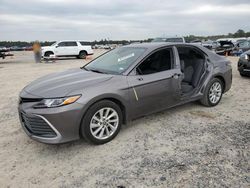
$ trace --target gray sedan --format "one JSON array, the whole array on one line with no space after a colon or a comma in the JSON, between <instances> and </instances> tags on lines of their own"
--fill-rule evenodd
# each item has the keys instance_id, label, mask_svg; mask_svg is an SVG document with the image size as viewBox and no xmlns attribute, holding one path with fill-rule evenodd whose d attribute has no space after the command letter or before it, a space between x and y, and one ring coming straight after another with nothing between
<instances>
[{"instance_id":1,"label":"gray sedan","mask_svg":"<svg viewBox=\"0 0 250 188\"><path fill-rule=\"evenodd\" d=\"M51 74L34 81L23 89L20 94L19 108L18 106L21 124L24 130L31 138L44 143L62 143L78 139L82 137L95 144L103 144L113 139L118 133L122 125L131 120L139 117L189 102L199 100L203 105L211 107L217 105L220 101L223 94L230 89L232 81L232 76L231 63L223 57L217 55L204 47L187 44L167 43L146 43L144 44L135 44L122 47L112 50L95 59L83 67L62 72Z\"/></svg>"}]
</instances>

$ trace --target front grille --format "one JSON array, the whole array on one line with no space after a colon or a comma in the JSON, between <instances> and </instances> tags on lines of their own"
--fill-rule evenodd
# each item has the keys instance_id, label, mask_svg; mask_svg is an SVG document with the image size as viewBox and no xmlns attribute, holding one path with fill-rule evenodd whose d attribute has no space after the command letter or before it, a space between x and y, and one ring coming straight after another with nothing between
<instances>
[{"instance_id":1,"label":"front grille","mask_svg":"<svg viewBox=\"0 0 250 188\"><path fill-rule=\"evenodd\" d=\"M23 123L25 127L31 134L36 136L48 138L52 138L57 136L55 132L48 124L45 120L40 117L32 115L26 115L28 114L21 113L21 118Z\"/></svg>"},{"instance_id":2,"label":"front grille","mask_svg":"<svg viewBox=\"0 0 250 188\"><path fill-rule=\"evenodd\" d=\"M19 101L20 104L24 103L33 102L38 102L42 100L41 98L23 98L21 97Z\"/></svg>"}]
</instances>

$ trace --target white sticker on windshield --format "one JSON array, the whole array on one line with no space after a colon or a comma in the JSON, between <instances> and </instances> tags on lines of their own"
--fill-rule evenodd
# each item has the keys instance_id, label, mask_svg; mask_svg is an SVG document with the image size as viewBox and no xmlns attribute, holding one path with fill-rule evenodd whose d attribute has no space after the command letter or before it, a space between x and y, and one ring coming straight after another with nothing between
<instances>
[{"instance_id":1,"label":"white sticker on windshield","mask_svg":"<svg viewBox=\"0 0 250 188\"><path fill-rule=\"evenodd\" d=\"M119 58L118 57L118 62L120 62L132 57L136 54L133 53L131 54L130 54L126 56Z\"/></svg>"}]
</instances>

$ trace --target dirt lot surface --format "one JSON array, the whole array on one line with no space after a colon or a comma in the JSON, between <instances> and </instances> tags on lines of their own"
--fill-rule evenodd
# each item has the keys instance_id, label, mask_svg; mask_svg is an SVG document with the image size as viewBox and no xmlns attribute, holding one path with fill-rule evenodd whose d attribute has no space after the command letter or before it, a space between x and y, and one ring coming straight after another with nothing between
<instances>
[{"instance_id":1,"label":"dirt lot surface","mask_svg":"<svg viewBox=\"0 0 250 188\"><path fill-rule=\"evenodd\" d=\"M231 58L233 67L233 84L231 90L223 96L221 103L213 108L207 108L197 103L191 103L132 121L123 127L119 135L112 141L104 145L97 146L91 145L82 140L60 145L48 145L36 142L27 137L20 125L17 112L18 94L23 87L34 79L52 72L61 71L83 65L87 61L74 59L60 60L55 63L35 64L31 52L18 52L13 59L0 60L0 128L0 187L117 187L121 188L128 187L237 187L250 187L250 78L241 78L236 68L237 58ZM103 51L96 51L96 56Z\"/></svg>"}]
</instances>

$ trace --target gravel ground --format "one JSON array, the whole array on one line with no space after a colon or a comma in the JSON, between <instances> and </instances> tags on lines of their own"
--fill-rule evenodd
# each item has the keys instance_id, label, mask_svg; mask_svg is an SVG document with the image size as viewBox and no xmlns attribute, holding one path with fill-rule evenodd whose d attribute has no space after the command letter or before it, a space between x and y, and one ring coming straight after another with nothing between
<instances>
[{"instance_id":1,"label":"gravel ground","mask_svg":"<svg viewBox=\"0 0 250 188\"><path fill-rule=\"evenodd\" d=\"M60 145L48 145L39 143L28 138L22 129L18 119L17 108L18 94L23 87L33 80L46 74L74 67L81 67L87 60L64 59L55 63L35 64L31 52L17 52L15 57L0 61L0 95L1 99L0 108L0 187L117 187L122 188L137 187L250 187L250 149L250 79L240 77L236 68L237 58L229 58L233 63L233 84L231 90L223 96L221 103L213 108L207 108L196 102L188 104L132 121L123 127L119 135L112 141L104 145L97 146L91 145L82 140ZM104 51L97 50L95 54L100 54Z\"/></svg>"}]
</instances>

